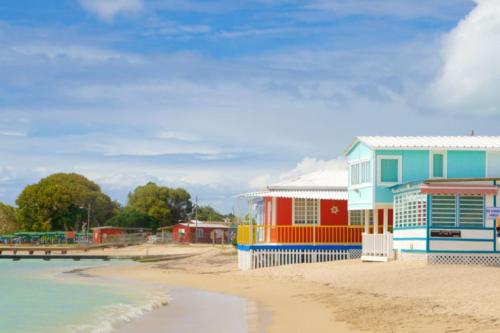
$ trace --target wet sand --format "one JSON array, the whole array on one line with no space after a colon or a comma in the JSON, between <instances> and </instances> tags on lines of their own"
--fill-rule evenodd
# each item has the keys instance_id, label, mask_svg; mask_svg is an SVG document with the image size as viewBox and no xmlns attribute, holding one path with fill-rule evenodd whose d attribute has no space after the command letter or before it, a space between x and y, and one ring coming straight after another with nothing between
<instances>
[{"instance_id":1,"label":"wet sand","mask_svg":"<svg viewBox=\"0 0 500 333\"><path fill-rule=\"evenodd\" d=\"M264 333L266 317L269 321L269 315L254 302L241 297L205 291L184 287L170 287L167 292L171 299L168 305L154 311L147 313L139 319L133 321L117 330L117 333L131 333L142 332L153 333L176 332L196 332L201 331L209 333Z\"/></svg>"}]
</instances>

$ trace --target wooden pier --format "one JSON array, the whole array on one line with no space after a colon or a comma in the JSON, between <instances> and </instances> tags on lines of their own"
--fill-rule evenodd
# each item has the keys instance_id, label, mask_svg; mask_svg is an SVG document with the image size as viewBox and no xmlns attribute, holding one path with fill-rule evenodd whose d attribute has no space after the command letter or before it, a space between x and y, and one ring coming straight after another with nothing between
<instances>
[{"instance_id":1,"label":"wooden pier","mask_svg":"<svg viewBox=\"0 0 500 333\"><path fill-rule=\"evenodd\" d=\"M90 249L103 248L102 246L98 247L37 247L20 246L16 247L0 247L0 259L12 260L16 261L28 259L45 260L47 261L53 259L62 259L78 261L83 260L132 260L142 262L151 262L172 260L185 258L193 255L192 254L160 255L121 255L93 254L87 253Z\"/></svg>"}]
</instances>

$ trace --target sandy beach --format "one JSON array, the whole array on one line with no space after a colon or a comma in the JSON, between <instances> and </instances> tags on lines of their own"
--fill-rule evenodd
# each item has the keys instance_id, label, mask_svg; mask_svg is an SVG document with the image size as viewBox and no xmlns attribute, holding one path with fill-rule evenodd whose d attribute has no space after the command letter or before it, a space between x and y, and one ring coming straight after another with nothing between
<instances>
[{"instance_id":1,"label":"sandy beach","mask_svg":"<svg viewBox=\"0 0 500 333\"><path fill-rule=\"evenodd\" d=\"M136 280L146 283L180 286L241 297L255 302L271 316L265 320L254 317L267 332L495 332L500 331L500 290L497 286L500 280L500 269L492 267L468 266L433 266L414 263L362 263L358 260L313 264L285 266L242 272L237 270L235 250L230 247L194 246L156 246L151 245L114 250L131 252L138 251L164 251L170 253L193 253L192 257L164 262L96 268L88 272L95 275ZM161 315L158 310L151 315Z\"/></svg>"}]
</instances>

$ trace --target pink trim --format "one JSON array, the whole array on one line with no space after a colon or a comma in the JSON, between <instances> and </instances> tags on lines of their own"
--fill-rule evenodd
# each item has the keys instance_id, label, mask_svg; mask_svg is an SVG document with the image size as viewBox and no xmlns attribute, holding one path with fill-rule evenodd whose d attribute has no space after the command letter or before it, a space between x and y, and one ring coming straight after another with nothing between
<instances>
[{"instance_id":1,"label":"pink trim","mask_svg":"<svg viewBox=\"0 0 500 333\"><path fill-rule=\"evenodd\" d=\"M454 184L424 184L421 188L421 193L426 194L449 194L472 195L494 195L498 193L498 188L493 185L468 185L462 184L458 185Z\"/></svg>"}]
</instances>

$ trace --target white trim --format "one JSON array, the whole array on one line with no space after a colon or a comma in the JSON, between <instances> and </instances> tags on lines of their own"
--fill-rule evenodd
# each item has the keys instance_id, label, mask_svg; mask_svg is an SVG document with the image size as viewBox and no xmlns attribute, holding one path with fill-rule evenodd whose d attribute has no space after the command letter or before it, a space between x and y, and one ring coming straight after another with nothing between
<instances>
[{"instance_id":1,"label":"white trim","mask_svg":"<svg viewBox=\"0 0 500 333\"><path fill-rule=\"evenodd\" d=\"M430 151L429 152L429 179L446 179L447 177L447 151L441 150L432 150ZM434 177L433 172L433 156L439 154L443 155L443 176L441 177Z\"/></svg>"},{"instance_id":2,"label":"white trim","mask_svg":"<svg viewBox=\"0 0 500 333\"><path fill-rule=\"evenodd\" d=\"M402 183L402 156L400 155L378 155L377 158L377 186L386 187L393 186ZM398 181L396 182L382 182L381 179L381 160L383 160L384 159L390 159L397 160L398 162Z\"/></svg>"},{"instance_id":3,"label":"white trim","mask_svg":"<svg viewBox=\"0 0 500 333\"><path fill-rule=\"evenodd\" d=\"M373 165L373 159L370 157L365 157L365 158L349 161L348 162L348 188L351 189L355 189L370 186L373 184L373 174L372 170L373 168L372 163ZM368 167L369 181L367 182L360 183L352 185L352 170L351 168L355 165L359 165L359 169L358 176L360 182L364 175L362 171L362 165L367 162L369 163Z\"/></svg>"}]
</instances>

